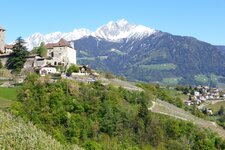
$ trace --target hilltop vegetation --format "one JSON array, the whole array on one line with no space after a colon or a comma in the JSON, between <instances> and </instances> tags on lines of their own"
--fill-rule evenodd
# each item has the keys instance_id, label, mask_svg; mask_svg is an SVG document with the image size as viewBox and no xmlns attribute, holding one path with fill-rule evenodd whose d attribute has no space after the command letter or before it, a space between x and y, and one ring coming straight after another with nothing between
<instances>
[{"instance_id":1,"label":"hilltop vegetation","mask_svg":"<svg viewBox=\"0 0 225 150\"><path fill-rule=\"evenodd\" d=\"M158 89L153 86L148 88L148 92L132 91L125 90L121 87L117 88L111 85L104 86L99 82L88 84L80 83L73 81L65 80L61 80L51 83L48 77L40 77L36 75L29 75L25 81L18 95L18 102L12 107L11 111L15 116L20 116L27 121L32 121L39 128L51 135L63 144L77 144L87 149L175 149L225 149L225 142L214 134L207 130L200 129L191 123L166 117L166 116L155 114L148 111L148 107L151 105L151 101L157 96L153 90Z\"/></svg>"}]
</instances>

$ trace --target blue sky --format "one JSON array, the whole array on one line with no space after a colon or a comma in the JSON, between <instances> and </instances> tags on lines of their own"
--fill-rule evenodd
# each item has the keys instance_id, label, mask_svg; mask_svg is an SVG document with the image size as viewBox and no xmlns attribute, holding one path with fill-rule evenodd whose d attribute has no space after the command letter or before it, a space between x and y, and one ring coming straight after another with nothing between
<instances>
[{"instance_id":1,"label":"blue sky","mask_svg":"<svg viewBox=\"0 0 225 150\"><path fill-rule=\"evenodd\" d=\"M112 20L116 21L123 18L132 23L140 24L177 35L183 35L192 36L212 44L225 45L225 0L110 0L40 0L1 0L1 6L0 25L3 26L7 29L7 42L10 42L14 40L19 36L26 37L34 33L39 32L44 34L58 31L69 32L76 28L87 28L93 31L100 26Z\"/></svg>"}]
</instances>

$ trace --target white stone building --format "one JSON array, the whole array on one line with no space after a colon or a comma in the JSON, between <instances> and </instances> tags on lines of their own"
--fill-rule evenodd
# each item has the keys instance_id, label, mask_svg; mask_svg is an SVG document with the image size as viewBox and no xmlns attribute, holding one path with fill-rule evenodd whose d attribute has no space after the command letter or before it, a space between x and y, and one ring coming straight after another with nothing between
<instances>
[{"instance_id":1,"label":"white stone building","mask_svg":"<svg viewBox=\"0 0 225 150\"><path fill-rule=\"evenodd\" d=\"M76 51L71 44L67 41L63 39L62 39L57 43L50 43L46 44L47 51L47 55L46 62L47 64L56 65L60 65L64 66L72 64L76 64Z\"/></svg>"},{"instance_id":2,"label":"white stone building","mask_svg":"<svg viewBox=\"0 0 225 150\"><path fill-rule=\"evenodd\" d=\"M40 57L36 56L35 59L33 67L42 67L46 65L51 65L56 66L60 65L61 66L69 66L72 64L76 64L76 51L71 44L67 41L63 39L62 39L57 43L50 43L46 44L47 52L47 57L45 58Z\"/></svg>"},{"instance_id":3,"label":"white stone building","mask_svg":"<svg viewBox=\"0 0 225 150\"><path fill-rule=\"evenodd\" d=\"M39 73L41 76L45 76L45 75L58 73L55 67L51 66L44 66L46 67L42 67L39 71Z\"/></svg>"}]
</instances>

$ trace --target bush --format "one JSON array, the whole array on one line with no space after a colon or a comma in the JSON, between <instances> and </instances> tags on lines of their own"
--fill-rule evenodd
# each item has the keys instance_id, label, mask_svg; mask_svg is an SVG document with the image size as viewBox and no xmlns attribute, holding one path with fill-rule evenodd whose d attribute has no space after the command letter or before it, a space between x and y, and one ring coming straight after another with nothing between
<instances>
[{"instance_id":1,"label":"bush","mask_svg":"<svg viewBox=\"0 0 225 150\"><path fill-rule=\"evenodd\" d=\"M78 73L79 71L79 67L78 66L73 64L73 65L70 66L67 70L67 74L70 75L73 73Z\"/></svg>"},{"instance_id":2,"label":"bush","mask_svg":"<svg viewBox=\"0 0 225 150\"><path fill-rule=\"evenodd\" d=\"M105 78L110 79L116 78L115 77L112 73L108 72L106 73L105 74Z\"/></svg>"}]
</instances>

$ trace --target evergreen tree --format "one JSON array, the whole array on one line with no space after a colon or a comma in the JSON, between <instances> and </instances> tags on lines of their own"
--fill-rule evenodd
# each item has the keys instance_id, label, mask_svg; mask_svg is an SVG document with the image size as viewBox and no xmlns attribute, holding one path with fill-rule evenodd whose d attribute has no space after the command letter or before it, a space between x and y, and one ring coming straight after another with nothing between
<instances>
[{"instance_id":1,"label":"evergreen tree","mask_svg":"<svg viewBox=\"0 0 225 150\"><path fill-rule=\"evenodd\" d=\"M13 52L10 56L10 57L7 62L7 65L6 65L8 69L12 69L13 71L14 72L19 73L23 67L25 62L26 62L26 55L27 57L29 53L28 53L27 49L24 44L25 42L20 36L16 41L16 42L13 47Z\"/></svg>"}]
</instances>

